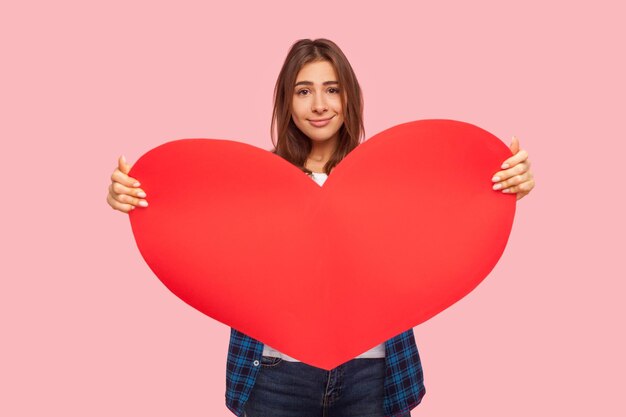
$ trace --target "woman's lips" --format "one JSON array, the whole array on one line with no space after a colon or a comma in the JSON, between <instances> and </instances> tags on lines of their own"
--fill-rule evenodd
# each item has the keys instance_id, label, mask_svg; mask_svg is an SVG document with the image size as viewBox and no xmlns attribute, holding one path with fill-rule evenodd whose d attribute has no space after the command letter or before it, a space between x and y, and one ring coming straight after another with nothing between
<instances>
[{"instance_id":1,"label":"woman's lips","mask_svg":"<svg viewBox=\"0 0 626 417\"><path fill-rule=\"evenodd\" d=\"M309 120L309 121L313 126L318 127L323 127L330 123L331 118L333 117L327 119L319 121Z\"/></svg>"}]
</instances>

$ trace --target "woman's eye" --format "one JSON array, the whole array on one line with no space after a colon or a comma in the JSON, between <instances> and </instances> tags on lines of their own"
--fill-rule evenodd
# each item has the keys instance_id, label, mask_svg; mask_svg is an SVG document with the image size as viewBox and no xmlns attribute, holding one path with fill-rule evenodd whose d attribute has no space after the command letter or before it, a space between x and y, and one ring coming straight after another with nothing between
<instances>
[{"instance_id":1,"label":"woman's eye","mask_svg":"<svg viewBox=\"0 0 626 417\"><path fill-rule=\"evenodd\" d=\"M307 92L308 94L309 90L307 89L302 89L297 92L297 95L309 95L307 94L303 94L301 93ZM340 91L339 89L335 88L329 88L328 91L332 93L339 93Z\"/></svg>"}]
</instances>

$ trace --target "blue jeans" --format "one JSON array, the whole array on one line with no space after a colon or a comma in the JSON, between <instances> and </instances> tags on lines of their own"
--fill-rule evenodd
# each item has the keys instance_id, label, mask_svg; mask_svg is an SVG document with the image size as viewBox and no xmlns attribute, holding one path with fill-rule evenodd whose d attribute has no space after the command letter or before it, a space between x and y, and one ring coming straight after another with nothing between
<instances>
[{"instance_id":1,"label":"blue jeans","mask_svg":"<svg viewBox=\"0 0 626 417\"><path fill-rule=\"evenodd\" d=\"M361 358L351 360L329 371L299 362L291 362L279 358L263 356L260 369L249 398L244 407L244 417L383 417L383 403L385 368L385 358ZM401 417L411 417L408 412Z\"/></svg>"}]
</instances>

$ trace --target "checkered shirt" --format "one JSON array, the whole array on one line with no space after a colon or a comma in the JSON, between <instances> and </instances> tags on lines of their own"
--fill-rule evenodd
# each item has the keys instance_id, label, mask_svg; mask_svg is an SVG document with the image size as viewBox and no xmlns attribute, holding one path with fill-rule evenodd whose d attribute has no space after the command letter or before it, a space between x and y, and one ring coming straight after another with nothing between
<instances>
[{"instance_id":1,"label":"checkered shirt","mask_svg":"<svg viewBox=\"0 0 626 417\"><path fill-rule=\"evenodd\" d=\"M384 382L384 396L383 409L386 417L395 417L404 415L420 403L425 392L422 367L412 328L384 342L385 350L386 374ZM231 327L231 334L227 360L226 379L226 406L238 417L243 415L244 406L249 397L260 367L264 344Z\"/></svg>"}]
</instances>

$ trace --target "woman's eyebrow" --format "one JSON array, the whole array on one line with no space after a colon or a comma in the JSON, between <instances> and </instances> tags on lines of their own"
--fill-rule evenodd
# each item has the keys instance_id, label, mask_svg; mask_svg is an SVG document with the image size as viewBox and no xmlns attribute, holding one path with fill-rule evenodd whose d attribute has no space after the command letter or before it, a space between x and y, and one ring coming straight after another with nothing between
<instances>
[{"instance_id":1,"label":"woman's eyebrow","mask_svg":"<svg viewBox=\"0 0 626 417\"><path fill-rule=\"evenodd\" d=\"M313 85L314 83L310 81L300 81L296 83L295 86L302 85ZM322 85L338 84L338 81L326 81L322 83L324 84Z\"/></svg>"}]
</instances>

